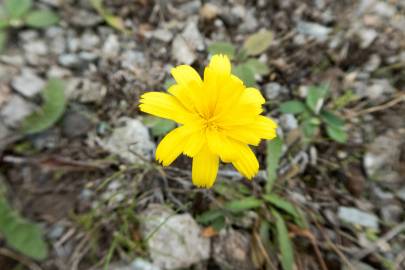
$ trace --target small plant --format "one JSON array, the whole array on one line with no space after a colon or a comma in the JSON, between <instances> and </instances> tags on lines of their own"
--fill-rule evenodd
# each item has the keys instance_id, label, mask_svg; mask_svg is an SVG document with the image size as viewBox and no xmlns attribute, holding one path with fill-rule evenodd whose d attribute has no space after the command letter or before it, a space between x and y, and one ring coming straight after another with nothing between
<instances>
[{"instance_id":1,"label":"small plant","mask_svg":"<svg viewBox=\"0 0 405 270\"><path fill-rule=\"evenodd\" d=\"M55 24L59 21L59 17L53 12L49 10L32 10L32 0L5 0L3 5L0 6L0 52L4 47L7 39L6 28L18 28L23 26L27 26L37 28L41 28L49 26Z\"/></svg>"},{"instance_id":2,"label":"small plant","mask_svg":"<svg viewBox=\"0 0 405 270\"><path fill-rule=\"evenodd\" d=\"M93 7L97 12L104 20L107 24L119 31L128 34L129 30L125 27L124 22L120 17L112 15L110 11L104 7L103 2L103 0L90 0L90 2Z\"/></svg>"},{"instance_id":3,"label":"small plant","mask_svg":"<svg viewBox=\"0 0 405 270\"><path fill-rule=\"evenodd\" d=\"M50 127L58 121L63 114L65 110L66 106L66 102L64 94L64 85L62 81L58 79L50 79L48 83L42 92L43 103L40 109L37 111L25 118L22 124L22 132L26 134L31 134L38 133L45 130Z\"/></svg>"},{"instance_id":4,"label":"small plant","mask_svg":"<svg viewBox=\"0 0 405 270\"><path fill-rule=\"evenodd\" d=\"M222 204L222 206L211 209L198 216L197 221L206 226L210 226L216 231L233 224L240 224L240 220L244 217L247 212L254 210L259 216L258 218L261 224L266 224L265 228L260 228L261 239L262 243L268 243L271 236L277 243L277 247L280 253L280 263L284 270L292 270L294 263L294 253L293 244L288 234L288 230L286 224L288 222L295 224L301 228L307 228L307 223L305 218L301 211L288 201L279 196L272 193L268 193L258 197L254 197L249 194L252 192L242 185L239 186L222 184L215 187L215 191L225 198L226 202ZM270 236L269 232L273 232Z\"/></svg>"},{"instance_id":5,"label":"small plant","mask_svg":"<svg viewBox=\"0 0 405 270\"><path fill-rule=\"evenodd\" d=\"M213 55L216 54L226 54L235 64L232 71L235 75L242 79L247 86L254 86L256 81L256 76L263 76L268 74L270 70L266 64L261 62L255 57L268 49L272 41L272 32L266 30L262 30L248 37L244 43L242 48L238 50L233 44L226 42L213 42L208 48L209 53Z\"/></svg>"},{"instance_id":6,"label":"small plant","mask_svg":"<svg viewBox=\"0 0 405 270\"><path fill-rule=\"evenodd\" d=\"M309 88L305 103L298 100L293 100L285 102L280 105L280 109L282 113L287 113L297 115L304 135L308 139L310 140L319 132L320 128L324 128L328 137L337 142L342 143L346 143L348 136L345 127L345 121L331 111L324 108L324 104L328 94L328 88L325 84L321 86L313 86Z\"/></svg>"}]
</instances>

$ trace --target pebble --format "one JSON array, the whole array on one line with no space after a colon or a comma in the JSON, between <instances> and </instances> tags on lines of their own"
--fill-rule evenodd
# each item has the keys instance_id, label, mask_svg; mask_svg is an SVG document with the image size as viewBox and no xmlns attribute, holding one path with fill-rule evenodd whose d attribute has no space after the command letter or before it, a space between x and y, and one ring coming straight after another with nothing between
<instances>
[{"instance_id":1,"label":"pebble","mask_svg":"<svg viewBox=\"0 0 405 270\"><path fill-rule=\"evenodd\" d=\"M155 144L151 140L148 129L141 121L137 119L125 118L121 118L118 122L123 124L123 126L115 128L111 136L103 141L101 146L108 151L119 156L121 158L127 162L140 164L144 163L144 160L149 160L152 158L152 154L155 148Z\"/></svg>"},{"instance_id":2,"label":"pebble","mask_svg":"<svg viewBox=\"0 0 405 270\"><path fill-rule=\"evenodd\" d=\"M81 66L82 65L82 61L81 60L77 54L63 54L59 56L58 61L60 65L71 68L76 68Z\"/></svg>"},{"instance_id":3,"label":"pebble","mask_svg":"<svg viewBox=\"0 0 405 270\"><path fill-rule=\"evenodd\" d=\"M172 44L172 57L179 63L189 65L193 63L196 59L196 56L194 52L188 45L184 38L183 39L182 35L177 35L174 40Z\"/></svg>"},{"instance_id":4,"label":"pebble","mask_svg":"<svg viewBox=\"0 0 405 270\"><path fill-rule=\"evenodd\" d=\"M361 41L360 43L360 47L363 49L368 48L374 41L378 36L378 32L376 30L369 28L361 28L357 33Z\"/></svg>"},{"instance_id":5,"label":"pebble","mask_svg":"<svg viewBox=\"0 0 405 270\"><path fill-rule=\"evenodd\" d=\"M188 46L192 48L192 50L202 51L206 48L205 47L204 39L199 30L197 24L197 22L193 21L189 21L186 26L181 35Z\"/></svg>"},{"instance_id":6,"label":"pebble","mask_svg":"<svg viewBox=\"0 0 405 270\"><path fill-rule=\"evenodd\" d=\"M85 27L89 27L94 26L102 22L103 22L103 18L94 12L87 11L86 9L76 9L75 12L74 16L69 16L70 21L73 25Z\"/></svg>"},{"instance_id":7,"label":"pebble","mask_svg":"<svg viewBox=\"0 0 405 270\"><path fill-rule=\"evenodd\" d=\"M280 124L282 128L286 131L289 131L298 128L298 122L294 115L292 114L284 114L280 116L279 121Z\"/></svg>"},{"instance_id":8,"label":"pebble","mask_svg":"<svg viewBox=\"0 0 405 270\"><path fill-rule=\"evenodd\" d=\"M64 117L62 123L62 131L64 135L70 138L78 137L86 134L90 131L92 127L92 123L89 118L84 115L84 113L73 111L69 112L67 112Z\"/></svg>"},{"instance_id":9,"label":"pebble","mask_svg":"<svg viewBox=\"0 0 405 270\"><path fill-rule=\"evenodd\" d=\"M383 220L385 222L390 225L394 224L398 224L401 220L401 216L403 213L403 208L398 205L394 204L390 204L388 205L384 205L380 210L381 217Z\"/></svg>"},{"instance_id":10,"label":"pebble","mask_svg":"<svg viewBox=\"0 0 405 270\"><path fill-rule=\"evenodd\" d=\"M95 34L92 32L86 32L81 36L80 41L80 48L83 50L88 50L90 51L96 49L99 45L101 41L99 37Z\"/></svg>"},{"instance_id":11,"label":"pebble","mask_svg":"<svg viewBox=\"0 0 405 270\"><path fill-rule=\"evenodd\" d=\"M211 3L205 3L200 10L200 16L205 20L211 21L212 20L216 18L221 12L219 7L218 6Z\"/></svg>"},{"instance_id":12,"label":"pebble","mask_svg":"<svg viewBox=\"0 0 405 270\"><path fill-rule=\"evenodd\" d=\"M79 100L80 102L87 103L91 102L98 103L102 102L107 92L107 87L98 81L94 81L84 78L72 78L67 80L67 84L65 93L68 98L71 99Z\"/></svg>"},{"instance_id":13,"label":"pebble","mask_svg":"<svg viewBox=\"0 0 405 270\"><path fill-rule=\"evenodd\" d=\"M121 65L122 67L127 69L132 70L135 68L142 66L146 63L146 59L144 54L141 52L140 51L128 50L129 51L125 51L121 56Z\"/></svg>"},{"instance_id":14,"label":"pebble","mask_svg":"<svg viewBox=\"0 0 405 270\"><path fill-rule=\"evenodd\" d=\"M170 42L173 38L173 34L169 30L165 29L158 29L154 31L153 30L152 37L155 39L166 43Z\"/></svg>"},{"instance_id":15,"label":"pebble","mask_svg":"<svg viewBox=\"0 0 405 270\"><path fill-rule=\"evenodd\" d=\"M359 225L364 227L373 229L378 230L378 217L373 214L351 207L339 207L338 212L338 217L341 221L345 223L349 223L353 225Z\"/></svg>"},{"instance_id":16,"label":"pebble","mask_svg":"<svg viewBox=\"0 0 405 270\"><path fill-rule=\"evenodd\" d=\"M213 242L213 257L215 261L220 267L222 269L233 269L246 270L255 269L250 256L251 246L252 241L250 236L246 234L236 230L230 228L226 230L222 230L217 238Z\"/></svg>"},{"instance_id":17,"label":"pebble","mask_svg":"<svg viewBox=\"0 0 405 270\"><path fill-rule=\"evenodd\" d=\"M8 101L1 109L0 113L1 119L3 119L4 124L5 124L10 127L17 127L20 122L26 117L32 113L34 109L34 106L30 103L21 97L17 95L13 95Z\"/></svg>"},{"instance_id":18,"label":"pebble","mask_svg":"<svg viewBox=\"0 0 405 270\"><path fill-rule=\"evenodd\" d=\"M201 261L206 260L210 257L210 240L201 236L201 228L189 213L181 214L174 214L174 211L162 205L152 204L142 213L141 224L141 233L144 239L148 236L147 246L154 265L163 269L172 269L187 268Z\"/></svg>"},{"instance_id":19,"label":"pebble","mask_svg":"<svg viewBox=\"0 0 405 270\"><path fill-rule=\"evenodd\" d=\"M288 93L288 89L280 84L275 82L271 82L264 85L264 93L267 99L270 100L278 98L282 93Z\"/></svg>"},{"instance_id":20,"label":"pebble","mask_svg":"<svg viewBox=\"0 0 405 270\"><path fill-rule=\"evenodd\" d=\"M299 21L297 27L297 31L302 34L315 38L320 41L325 41L330 33L331 33L332 29L324 26L320 24L316 23L303 21Z\"/></svg>"},{"instance_id":21,"label":"pebble","mask_svg":"<svg viewBox=\"0 0 405 270\"><path fill-rule=\"evenodd\" d=\"M396 192L396 196L401 200L404 202L405 202L405 186L403 187Z\"/></svg>"},{"instance_id":22,"label":"pebble","mask_svg":"<svg viewBox=\"0 0 405 270\"><path fill-rule=\"evenodd\" d=\"M16 77L12 80L12 87L17 91L23 95L27 97L32 97L39 93L43 88L45 85L45 81L43 80L38 76L30 69L23 69L20 75Z\"/></svg>"},{"instance_id":23,"label":"pebble","mask_svg":"<svg viewBox=\"0 0 405 270\"><path fill-rule=\"evenodd\" d=\"M117 35L113 34L110 34L105 41L105 42L102 49L103 55L107 57L117 57L119 54L120 48L120 44Z\"/></svg>"}]
</instances>

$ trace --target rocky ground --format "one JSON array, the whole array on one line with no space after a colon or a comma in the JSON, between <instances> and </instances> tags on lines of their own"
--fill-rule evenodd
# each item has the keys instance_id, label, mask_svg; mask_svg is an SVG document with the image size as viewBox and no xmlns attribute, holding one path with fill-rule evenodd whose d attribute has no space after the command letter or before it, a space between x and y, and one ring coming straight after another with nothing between
<instances>
[{"instance_id":1,"label":"rocky ground","mask_svg":"<svg viewBox=\"0 0 405 270\"><path fill-rule=\"evenodd\" d=\"M255 57L269 69L253 78L268 101L266 113L280 124L279 134L284 140L274 193L292 203L305 216L306 226L300 227L287 217L288 234L293 244L295 269L405 269L405 2L400 0L365 0L357 1L301 0L267 1L263 0L201 1L106 0L102 11L86 0L35 0L35 7L54 10L61 19L55 25L40 29L25 27L8 29L8 40L0 58L0 183L11 206L28 220L39 224L48 247L47 259L35 260L10 247L0 232L0 269L111 269L116 270L181 269L288 269L277 248L278 239L272 226L275 216L266 206L248 207L243 211L224 214L221 224L206 222L200 217L210 209L227 209L229 202L249 196L260 198L265 192L267 160L266 144L262 143L257 150L262 170L253 182L246 181L230 167L223 166L214 190L197 190L190 182L190 160L182 156L172 167L164 169L153 162L154 150L163 134L138 111L139 96L146 91L164 90L170 82L170 69L177 64L190 64L201 72L209 59L209 48L216 41L226 41L240 49L248 37L264 29L272 32L271 44ZM345 122L348 138L344 144L329 140L322 130L309 141L303 139L300 117L282 113L278 106L286 101L304 99L308 94L308 87L326 82L330 85L330 93L325 106L335 111ZM45 131L26 135L20 128L22 121L42 105L41 94L50 77L63 80L67 105L62 118Z\"/></svg>"}]
</instances>

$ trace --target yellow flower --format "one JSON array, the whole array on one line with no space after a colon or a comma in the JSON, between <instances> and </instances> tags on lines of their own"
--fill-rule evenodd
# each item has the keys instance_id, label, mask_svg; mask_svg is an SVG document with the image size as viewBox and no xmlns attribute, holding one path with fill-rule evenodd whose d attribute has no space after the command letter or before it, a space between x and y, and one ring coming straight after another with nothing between
<instances>
[{"instance_id":1,"label":"yellow flower","mask_svg":"<svg viewBox=\"0 0 405 270\"><path fill-rule=\"evenodd\" d=\"M246 88L240 79L231 74L231 65L228 57L221 55L214 55L204 73L204 81L191 66L181 65L170 70L177 83L168 89L168 93L158 92L149 92L142 95L139 106L141 111L177 122L180 126L173 130L164 137L158 146L156 152L156 159L164 166L168 166L182 153L192 158L192 181L196 186L209 188L214 184L219 166L219 161L230 163L244 176L248 179L252 179L258 172L259 164L249 145L257 146L261 139L271 139L276 137L276 123L267 117L260 115L263 111L262 104L266 103L259 90L252 88Z\"/></svg>"}]
</instances>

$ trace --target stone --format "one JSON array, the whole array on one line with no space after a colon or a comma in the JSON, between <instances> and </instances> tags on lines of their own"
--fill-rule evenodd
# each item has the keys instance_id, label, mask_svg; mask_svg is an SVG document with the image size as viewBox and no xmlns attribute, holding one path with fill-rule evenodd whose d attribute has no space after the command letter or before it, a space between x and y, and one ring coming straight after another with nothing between
<instances>
[{"instance_id":1,"label":"stone","mask_svg":"<svg viewBox=\"0 0 405 270\"><path fill-rule=\"evenodd\" d=\"M87 11L86 9L76 9L75 12L74 16L69 16L70 21L73 25L85 27L89 27L94 26L102 22L103 22L103 18L94 12Z\"/></svg>"},{"instance_id":2,"label":"stone","mask_svg":"<svg viewBox=\"0 0 405 270\"><path fill-rule=\"evenodd\" d=\"M161 28L162 29L156 29L156 30L152 32L152 37L157 40L167 43L171 41L173 38L173 34L169 30Z\"/></svg>"},{"instance_id":3,"label":"stone","mask_svg":"<svg viewBox=\"0 0 405 270\"><path fill-rule=\"evenodd\" d=\"M25 100L21 97L17 95L13 95L8 101L1 109L0 113L0 117L7 126L12 127L17 127L20 122L26 117L32 113L34 109L34 106L30 103Z\"/></svg>"},{"instance_id":4,"label":"stone","mask_svg":"<svg viewBox=\"0 0 405 270\"><path fill-rule=\"evenodd\" d=\"M387 79L376 79L374 80L373 80L371 85L367 88L366 92L366 96L370 99L376 101L385 101L389 95L395 93L395 89Z\"/></svg>"},{"instance_id":5,"label":"stone","mask_svg":"<svg viewBox=\"0 0 405 270\"><path fill-rule=\"evenodd\" d=\"M129 50L127 51L125 51L121 56L121 65L122 67L127 69L132 70L138 67L143 66L145 65L146 61L146 59L143 53L139 51Z\"/></svg>"},{"instance_id":6,"label":"stone","mask_svg":"<svg viewBox=\"0 0 405 270\"><path fill-rule=\"evenodd\" d=\"M189 213L181 214L175 214L174 211L162 205L152 204L141 214L141 232L144 239L149 238L146 242L152 260L154 265L163 269L172 269L187 268L201 261L206 260L210 257L210 240L201 236L201 229Z\"/></svg>"},{"instance_id":7,"label":"stone","mask_svg":"<svg viewBox=\"0 0 405 270\"><path fill-rule=\"evenodd\" d=\"M100 38L95 34L92 32L88 31L83 34L82 35L80 39L80 48L83 50L88 50L90 51L95 49L99 46L100 42Z\"/></svg>"},{"instance_id":8,"label":"stone","mask_svg":"<svg viewBox=\"0 0 405 270\"><path fill-rule=\"evenodd\" d=\"M266 99L270 100L278 98L282 93L288 93L288 89L280 84L275 82L271 82L264 85L264 92Z\"/></svg>"},{"instance_id":9,"label":"stone","mask_svg":"<svg viewBox=\"0 0 405 270\"><path fill-rule=\"evenodd\" d=\"M72 138L81 136L87 134L91 129L93 125L89 118L83 113L74 111L73 111L65 113L63 118L62 125L62 130L63 134L69 138Z\"/></svg>"},{"instance_id":10,"label":"stone","mask_svg":"<svg viewBox=\"0 0 405 270\"><path fill-rule=\"evenodd\" d=\"M404 136L395 132L389 131L377 137L367 148L363 158L363 165L368 176L372 179L377 180L381 183L389 184L389 183L393 184L399 182L401 178L400 173L394 170L400 159L401 150L401 146L404 142Z\"/></svg>"},{"instance_id":11,"label":"stone","mask_svg":"<svg viewBox=\"0 0 405 270\"><path fill-rule=\"evenodd\" d=\"M338 217L341 222L353 225L359 225L368 228L378 230L379 227L378 222L378 217L373 214L351 207L339 207L338 212Z\"/></svg>"},{"instance_id":12,"label":"stone","mask_svg":"<svg viewBox=\"0 0 405 270\"><path fill-rule=\"evenodd\" d=\"M84 78L83 79L79 78L72 78L67 80L67 84L65 93L68 98L78 100L85 103L93 102L96 103L100 103L104 98L107 92L107 87L100 82L96 81L92 81L88 79Z\"/></svg>"},{"instance_id":13,"label":"stone","mask_svg":"<svg viewBox=\"0 0 405 270\"><path fill-rule=\"evenodd\" d=\"M200 10L200 16L205 20L210 21L216 18L221 12L219 7L218 6L211 3L205 3Z\"/></svg>"},{"instance_id":14,"label":"stone","mask_svg":"<svg viewBox=\"0 0 405 270\"><path fill-rule=\"evenodd\" d=\"M172 57L179 63L190 65L196 60L196 56L194 52L188 45L184 38L183 39L182 35L177 35L174 40L172 44Z\"/></svg>"},{"instance_id":15,"label":"stone","mask_svg":"<svg viewBox=\"0 0 405 270\"><path fill-rule=\"evenodd\" d=\"M43 88L45 85L45 81L43 80L38 76L30 69L23 69L20 75L16 77L12 80L12 87L17 91L23 95L27 97L32 97L39 93Z\"/></svg>"},{"instance_id":16,"label":"stone","mask_svg":"<svg viewBox=\"0 0 405 270\"><path fill-rule=\"evenodd\" d=\"M294 115L292 114L284 114L280 116L279 121L279 122L281 126L284 130L289 131L298 128L298 122Z\"/></svg>"},{"instance_id":17,"label":"stone","mask_svg":"<svg viewBox=\"0 0 405 270\"><path fill-rule=\"evenodd\" d=\"M397 191L396 194L397 197L404 202L405 202L405 187L403 187Z\"/></svg>"},{"instance_id":18,"label":"stone","mask_svg":"<svg viewBox=\"0 0 405 270\"><path fill-rule=\"evenodd\" d=\"M239 31L242 33L248 33L257 30L257 29L259 25L257 18L257 15L255 14L255 10L251 9L247 11L246 11L245 15L243 18L243 20L239 27Z\"/></svg>"},{"instance_id":19,"label":"stone","mask_svg":"<svg viewBox=\"0 0 405 270\"><path fill-rule=\"evenodd\" d=\"M82 65L82 61L77 54L63 54L59 56L58 60L59 64L65 67L72 68L77 68L81 66Z\"/></svg>"},{"instance_id":20,"label":"stone","mask_svg":"<svg viewBox=\"0 0 405 270\"><path fill-rule=\"evenodd\" d=\"M189 21L186 25L185 29L183 30L182 34L181 34L188 46L189 48L190 46L192 50L202 51L206 48L205 47L204 39L199 30L197 24L197 22L193 21Z\"/></svg>"},{"instance_id":21,"label":"stone","mask_svg":"<svg viewBox=\"0 0 405 270\"><path fill-rule=\"evenodd\" d=\"M214 239L213 244L213 258L215 262L219 265L221 269L233 269L246 270L255 269L250 257L251 243L252 243L251 238L249 235L230 228L226 230L221 230L218 236Z\"/></svg>"},{"instance_id":22,"label":"stone","mask_svg":"<svg viewBox=\"0 0 405 270\"><path fill-rule=\"evenodd\" d=\"M359 37L361 42L360 43L360 47L363 49L368 48L378 36L378 32L376 30L369 28L361 28L357 33L357 34Z\"/></svg>"},{"instance_id":23,"label":"stone","mask_svg":"<svg viewBox=\"0 0 405 270\"><path fill-rule=\"evenodd\" d=\"M330 33L331 33L332 29L324 26L320 24L309 22L303 21L299 21L297 25L297 31L302 34L312 37L320 41L325 41Z\"/></svg>"},{"instance_id":24,"label":"stone","mask_svg":"<svg viewBox=\"0 0 405 270\"><path fill-rule=\"evenodd\" d=\"M123 126L117 127L114 129L112 135L108 138L103 141L102 146L103 148L112 153L115 154L127 162L131 163L135 163L142 164L145 160L149 160L152 158L152 154L155 148L155 144L151 140L148 129L141 121L137 119L125 118L121 118L118 122L123 124Z\"/></svg>"},{"instance_id":25,"label":"stone","mask_svg":"<svg viewBox=\"0 0 405 270\"><path fill-rule=\"evenodd\" d=\"M110 34L107 38L102 48L103 56L112 57L117 57L119 54L120 48L120 44L117 35L113 34Z\"/></svg>"},{"instance_id":26,"label":"stone","mask_svg":"<svg viewBox=\"0 0 405 270\"><path fill-rule=\"evenodd\" d=\"M385 205L380 209L380 213L382 220L386 223L390 225L393 224L397 224L401 221L401 217L403 213L404 214L403 208L398 205L394 204L388 204L390 205Z\"/></svg>"},{"instance_id":27,"label":"stone","mask_svg":"<svg viewBox=\"0 0 405 270\"><path fill-rule=\"evenodd\" d=\"M63 29L64 28L54 26L46 29L46 36L48 40L49 44L49 50L54 53L59 55L64 53L65 52L67 47L66 44L65 33Z\"/></svg>"}]
</instances>

